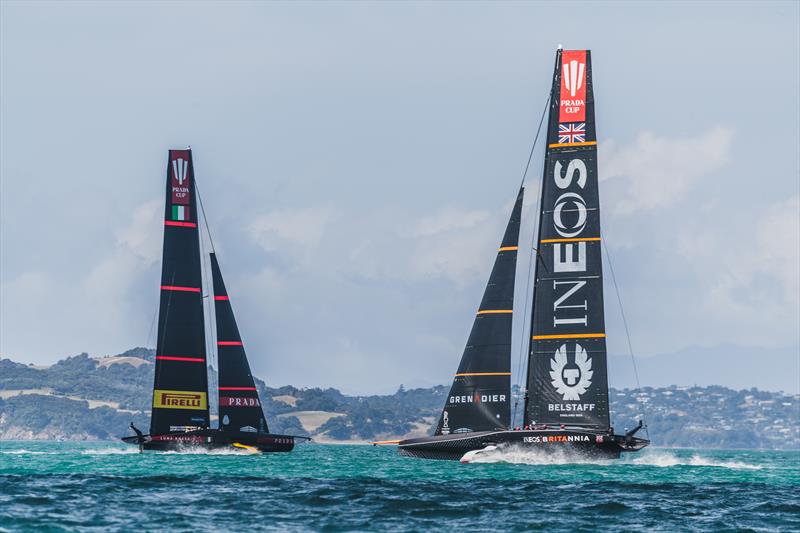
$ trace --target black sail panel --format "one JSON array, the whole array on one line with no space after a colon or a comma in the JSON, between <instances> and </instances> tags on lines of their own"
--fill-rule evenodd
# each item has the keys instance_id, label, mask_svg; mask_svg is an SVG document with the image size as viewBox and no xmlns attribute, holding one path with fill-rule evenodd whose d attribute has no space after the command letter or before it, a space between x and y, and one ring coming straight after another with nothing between
<instances>
[{"instance_id":1,"label":"black sail panel","mask_svg":"<svg viewBox=\"0 0 800 533\"><path fill-rule=\"evenodd\" d=\"M199 241L192 156L190 150L170 150L168 160L162 269L153 401L150 431L153 435L209 426L208 387Z\"/></svg>"},{"instance_id":2,"label":"black sail panel","mask_svg":"<svg viewBox=\"0 0 800 533\"><path fill-rule=\"evenodd\" d=\"M535 279L525 423L578 425L608 428L609 422L607 368L602 277L601 242L595 127L590 54L589 50L567 51L558 50L554 75L548 129L548 143L542 187L538 242L539 258Z\"/></svg>"},{"instance_id":3,"label":"black sail panel","mask_svg":"<svg viewBox=\"0 0 800 533\"><path fill-rule=\"evenodd\" d=\"M216 321L218 361L219 369L218 377L219 383L219 428L224 431L247 431L267 433L268 428L259 397L235 319L230 301L215 254L211 253L211 259Z\"/></svg>"},{"instance_id":4,"label":"black sail panel","mask_svg":"<svg viewBox=\"0 0 800 533\"><path fill-rule=\"evenodd\" d=\"M516 267L521 213L524 189L520 189L501 244L463 355L437 426L436 435L507 428L510 423L510 383L512 316Z\"/></svg>"}]
</instances>

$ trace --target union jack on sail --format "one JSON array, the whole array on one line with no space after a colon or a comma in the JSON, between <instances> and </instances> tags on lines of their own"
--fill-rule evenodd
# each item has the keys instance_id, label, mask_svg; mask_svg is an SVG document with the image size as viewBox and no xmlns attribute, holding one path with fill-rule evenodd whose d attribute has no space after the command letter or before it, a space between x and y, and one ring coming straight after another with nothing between
<instances>
[{"instance_id":1,"label":"union jack on sail","mask_svg":"<svg viewBox=\"0 0 800 533\"><path fill-rule=\"evenodd\" d=\"M571 123L559 124L558 141L560 143L566 143L585 142L585 122L578 123Z\"/></svg>"}]
</instances>

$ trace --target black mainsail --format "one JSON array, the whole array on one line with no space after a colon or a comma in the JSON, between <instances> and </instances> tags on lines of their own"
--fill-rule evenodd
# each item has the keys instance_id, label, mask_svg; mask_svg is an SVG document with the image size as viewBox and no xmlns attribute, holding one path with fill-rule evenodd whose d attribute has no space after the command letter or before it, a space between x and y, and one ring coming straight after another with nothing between
<instances>
[{"instance_id":1,"label":"black mainsail","mask_svg":"<svg viewBox=\"0 0 800 533\"><path fill-rule=\"evenodd\" d=\"M268 428L257 390L246 355L245 351L215 253L210 253L211 262L216 322L218 363L219 417L221 431L243 431L267 433Z\"/></svg>"},{"instance_id":2,"label":"black mainsail","mask_svg":"<svg viewBox=\"0 0 800 533\"><path fill-rule=\"evenodd\" d=\"M436 429L436 435L440 435L507 428L510 423L510 402L512 317L520 225L524 189L520 188L500 246L477 314L457 371Z\"/></svg>"},{"instance_id":3,"label":"black mainsail","mask_svg":"<svg viewBox=\"0 0 800 533\"><path fill-rule=\"evenodd\" d=\"M163 251L154 388L150 434L160 434L209 426L208 385L202 289L201 261L192 157L190 150L170 150L167 169Z\"/></svg>"},{"instance_id":4,"label":"black mainsail","mask_svg":"<svg viewBox=\"0 0 800 533\"><path fill-rule=\"evenodd\" d=\"M571 450L583 456L618 458L622 452L638 451L649 444L649 440L634 436L643 426L643 422L622 435L614 434L609 422L608 394L596 142L590 54L588 50L563 51L558 49L551 94L537 238L531 326L523 427L509 428L510 382L510 347L514 278L522 192L518 199L475 324L434 436L396 441L401 454L420 458L472 460L476 455L505 446L520 446L546 452ZM502 256L505 248L513 249L513 259Z\"/></svg>"},{"instance_id":5,"label":"black mainsail","mask_svg":"<svg viewBox=\"0 0 800 533\"><path fill-rule=\"evenodd\" d=\"M558 50L551 95L537 247L541 261L537 262L532 315L525 423L563 424L609 428L609 418L605 328L604 321L599 198L597 171L597 153L590 50L565 51Z\"/></svg>"}]
</instances>

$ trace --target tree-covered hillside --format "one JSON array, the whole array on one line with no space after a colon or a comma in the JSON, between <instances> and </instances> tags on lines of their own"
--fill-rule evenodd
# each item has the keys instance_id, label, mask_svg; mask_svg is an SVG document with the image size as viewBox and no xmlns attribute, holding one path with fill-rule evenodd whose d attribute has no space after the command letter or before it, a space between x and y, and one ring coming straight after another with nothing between
<instances>
[{"instance_id":1,"label":"tree-covered hillside","mask_svg":"<svg viewBox=\"0 0 800 533\"><path fill-rule=\"evenodd\" d=\"M0 360L0 439L112 439L125 434L131 421L143 428L148 427L154 364L154 351L143 348L135 348L117 356L96 359L83 354L67 358L47 368L32 367L4 359ZM736 391L722 387L673 387L611 390L613 423L618 430L632 426L644 413L654 444L662 446L788 449L800 449L800 397L752 389ZM313 436L318 441L363 441L424 435L431 433L448 391L445 386L407 390L402 386L392 395L348 396L333 388L267 387L260 379L256 381L271 431ZM211 406L215 405L216 375L210 374Z\"/></svg>"}]
</instances>

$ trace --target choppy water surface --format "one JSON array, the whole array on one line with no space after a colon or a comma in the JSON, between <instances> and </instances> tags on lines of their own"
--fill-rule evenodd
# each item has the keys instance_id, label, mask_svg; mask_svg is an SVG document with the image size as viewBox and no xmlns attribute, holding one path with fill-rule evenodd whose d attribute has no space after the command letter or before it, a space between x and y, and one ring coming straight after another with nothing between
<instances>
[{"instance_id":1,"label":"choppy water surface","mask_svg":"<svg viewBox=\"0 0 800 533\"><path fill-rule=\"evenodd\" d=\"M208 530L271 529L286 531L330 531L373 530L412 531L567 530L612 529L618 531L675 530L707 530L800 531L800 452L708 451L649 449L619 461L579 463L517 451L486 457L480 465L399 457L392 447L300 445L290 454L255 456L232 453L138 453L134 448L110 443L41 443L0 441L0 531L31 530L149 530L161 528L177 531L202 528Z\"/></svg>"}]
</instances>

